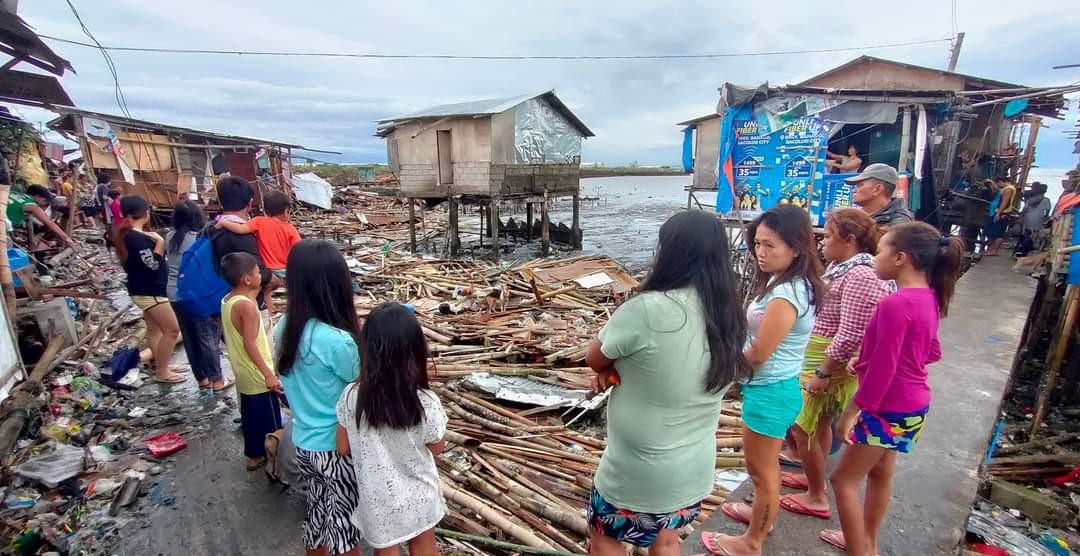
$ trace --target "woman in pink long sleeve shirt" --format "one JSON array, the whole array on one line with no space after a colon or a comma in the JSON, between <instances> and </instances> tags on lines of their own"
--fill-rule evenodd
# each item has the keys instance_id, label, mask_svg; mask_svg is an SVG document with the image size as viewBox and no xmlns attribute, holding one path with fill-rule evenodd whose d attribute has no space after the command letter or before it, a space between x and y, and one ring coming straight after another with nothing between
<instances>
[{"instance_id":1,"label":"woman in pink long sleeve shirt","mask_svg":"<svg viewBox=\"0 0 1080 556\"><path fill-rule=\"evenodd\" d=\"M920 435L931 400L927 366L941 358L941 347L937 336L939 319L946 315L958 275L964 247L960 238L945 236L928 224L916 222L893 227L881 240L875 262L875 271L882 280L896 280L900 290L881 301L867 326L858 361L854 367L860 384L854 399L838 421L838 431L848 444L831 478L843 531L822 531L821 540L847 551L850 556L874 556L878 554L877 535L887 509L897 454L910 452ZM867 478L865 501L859 501L859 485Z\"/></svg>"}]
</instances>

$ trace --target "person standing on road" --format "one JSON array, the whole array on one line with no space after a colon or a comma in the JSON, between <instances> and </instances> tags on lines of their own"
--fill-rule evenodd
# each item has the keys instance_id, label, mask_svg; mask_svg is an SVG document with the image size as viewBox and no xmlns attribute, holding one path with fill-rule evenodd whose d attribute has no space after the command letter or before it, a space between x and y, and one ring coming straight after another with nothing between
<instances>
[{"instance_id":1,"label":"person standing on road","mask_svg":"<svg viewBox=\"0 0 1080 556\"><path fill-rule=\"evenodd\" d=\"M607 444L594 479L586 516L591 534L590 555L626 555L622 542L649 549L651 556L679 555L679 529L691 524L700 511L701 501L712 493L715 476L717 431L723 396L733 381L749 376L750 367L742 351L747 325L737 292L737 281L729 255L729 244L721 218L702 211L686 211L671 217L661 228L654 263L638 294L618 308L587 350L586 362L597 373L593 388L599 390L614 384L607 410Z\"/></svg>"},{"instance_id":2,"label":"person standing on road","mask_svg":"<svg viewBox=\"0 0 1080 556\"><path fill-rule=\"evenodd\" d=\"M859 174L844 181L855 186L852 196L853 202L869 214L879 226L886 228L908 222L914 221L914 217L905 204L905 199L894 197L899 178L897 170L887 164L875 163L868 166Z\"/></svg>"},{"instance_id":3,"label":"person standing on road","mask_svg":"<svg viewBox=\"0 0 1080 556\"><path fill-rule=\"evenodd\" d=\"M356 475L351 457L337 452L338 413L337 405L347 385L359 377L360 357L359 351L361 328L354 307L352 281L345 259L334 245L326 241L310 239L300 241L289 252L286 269L288 274L286 315L275 329L276 342L279 347L277 366L293 418L292 441L295 445L297 466L303 482L307 484L307 500L303 539L309 555L342 554L358 555L361 535L350 519L358 504L367 504L368 500L358 500Z\"/></svg>"},{"instance_id":4,"label":"person standing on road","mask_svg":"<svg viewBox=\"0 0 1080 556\"><path fill-rule=\"evenodd\" d=\"M866 325L880 300L889 293L889 285L877 277L874 271L874 255L877 251L879 231L869 215L857 208L842 208L831 213L826 222L821 252L830 263L823 276L829 290L822 303L805 353L801 380L804 392L802 410L791 430L805 474L782 472L781 481L784 486L808 492L780 496L780 506L790 512L828 519L832 515L826 489L826 464L833 445L832 422L848 407L857 387L857 382L848 365L861 344Z\"/></svg>"},{"instance_id":5,"label":"person standing on road","mask_svg":"<svg viewBox=\"0 0 1080 556\"><path fill-rule=\"evenodd\" d=\"M173 229L165 236L167 260L169 269L167 294L176 315L188 361L201 389L211 389L216 393L224 390L233 384L232 379L223 379L220 361L221 357L220 340L222 331L217 317L200 317L186 310L177 300L177 282L183 254L195 241L207 221L200 207L189 199L178 202L173 211Z\"/></svg>"},{"instance_id":6,"label":"person standing on road","mask_svg":"<svg viewBox=\"0 0 1080 556\"><path fill-rule=\"evenodd\" d=\"M754 503L725 503L721 508L724 514L749 526L744 535L736 536L703 532L702 539L707 550L717 554L760 555L764 542L778 516L780 485L779 456L784 439L799 414L803 401L799 378L807 345L815 322L815 314L825 295L825 286L821 278L823 270L813 237L808 211L791 205L777 205L765 212L749 226L747 240L760 270L755 297L746 308L750 334L744 353L746 358L755 369L752 377L742 386L744 427L742 433L746 466L754 485Z\"/></svg>"}]
</instances>

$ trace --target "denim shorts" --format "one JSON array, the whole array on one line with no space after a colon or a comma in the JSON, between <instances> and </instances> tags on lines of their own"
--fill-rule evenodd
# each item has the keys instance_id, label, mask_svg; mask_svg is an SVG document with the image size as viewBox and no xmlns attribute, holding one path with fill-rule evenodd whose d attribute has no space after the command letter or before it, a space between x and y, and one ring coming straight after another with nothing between
<instances>
[{"instance_id":1,"label":"denim shorts","mask_svg":"<svg viewBox=\"0 0 1080 556\"><path fill-rule=\"evenodd\" d=\"M743 406L743 420L748 429L755 433L768 437L781 439L785 437L789 428L793 425L801 410L803 399L799 376L764 385L747 384L742 386Z\"/></svg>"}]
</instances>

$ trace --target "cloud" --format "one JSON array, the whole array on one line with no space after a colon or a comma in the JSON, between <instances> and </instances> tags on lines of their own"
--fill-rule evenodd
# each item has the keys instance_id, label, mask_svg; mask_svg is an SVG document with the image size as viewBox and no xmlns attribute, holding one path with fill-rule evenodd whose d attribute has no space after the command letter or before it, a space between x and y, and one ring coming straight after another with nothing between
<instances>
[{"instance_id":1,"label":"cloud","mask_svg":"<svg viewBox=\"0 0 1080 556\"><path fill-rule=\"evenodd\" d=\"M430 105L505 96L553 88L598 135L584 146L584 158L609 163L673 164L679 161L680 132L675 123L714 110L718 88L725 80L743 84L796 82L863 53L847 51L783 56L733 57L703 60L547 61L364 60L356 59L114 53L119 79L133 116L208 130L261 137L342 151L341 161L384 161L386 148L374 134L376 119ZM828 10L789 0L734 5L703 0L673 4L644 1L508 3L491 0L462 2L428 0L399 2L310 0L300 4L283 0L232 2L189 0L182 3L135 0L75 0L85 22L103 44L218 49L416 54L526 55L721 53L834 48L944 38L953 33L948 3L916 0L902 18L893 7L858 1L829 2ZM960 0L958 27L967 33L958 70L1000 80L1039 85L1070 82L1080 78L1080 71L1054 72L1050 66L1080 61L1062 57L1080 51L1079 14L1053 5L1030 5L1018 13L1010 2ZM117 113L112 80L99 51L56 43L55 50L71 60L79 74L66 76L63 84L81 107ZM22 2L20 14L42 33L85 41L82 31L62 3ZM944 43L865 52L917 64L944 67L949 44ZM1055 167L1071 166L1075 158L1062 132L1070 123L1055 123L1040 136L1040 155Z\"/></svg>"}]
</instances>

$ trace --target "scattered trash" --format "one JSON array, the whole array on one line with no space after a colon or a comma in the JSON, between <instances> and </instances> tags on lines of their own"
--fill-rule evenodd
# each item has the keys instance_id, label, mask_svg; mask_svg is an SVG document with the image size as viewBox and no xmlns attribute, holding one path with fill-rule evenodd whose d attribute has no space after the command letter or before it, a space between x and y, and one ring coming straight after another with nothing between
<instances>
[{"instance_id":1,"label":"scattered trash","mask_svg":"<svg viewBox=\"0 0 1080 556\"><path fill-rule=\"evenodd\" d=\"M4 499L4 506L9 509L17 509L32 508L42 496L35 490L27 488L23 488L9 492Z\"/></svg>"},{"instance_id":2,"label":"scattered trash","mask_svg":"<svg viewBox=\"0 0 1080 556\"><path fill-rule=\"evenodd\" d=\"M1000 523L990 514L974 508L969 518L966 531L974 535L986 545L1003 549L1008 556L1056 556L1056 553L1023 533Z\"/></svg>"},{"instance_id":3,"label":"scattered trash","mask_svg":"<svg viewBox=\"0 0 1080 556\"><path fill-rule=\"evenodd\" d=\"M715 484L728 491L733 492L749 478L749 474L743 471L733 470L724 470L716 474Z\"/></svg>"},{"instance_id":4,"label":"scattered trash","mask_svg":"<svg viewBox=\"0 0 1080 556\"><path fill-rule=\"evenodd\" d=\"M57 444L52 452L35 457L13 468L21 476L40 482L53 489L66 479L73 477L83 470L84 462L84 450L65 444Z\"/></svg>"}]
</instances>

